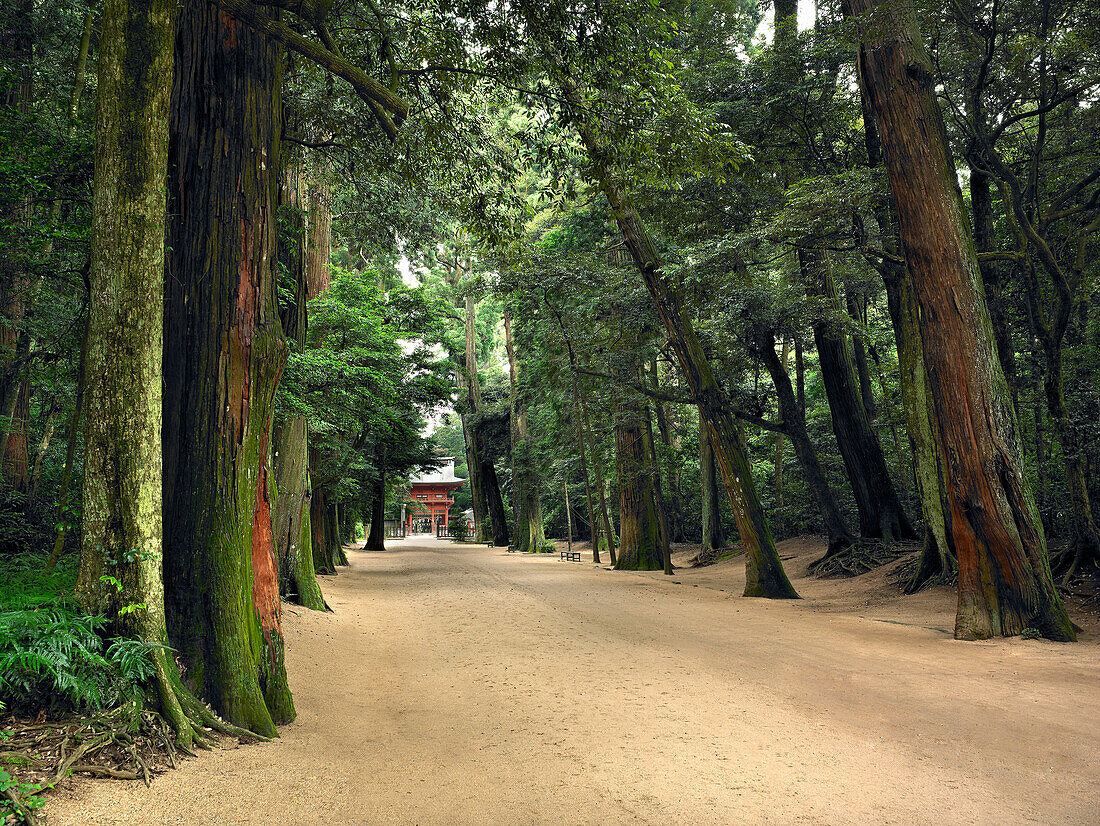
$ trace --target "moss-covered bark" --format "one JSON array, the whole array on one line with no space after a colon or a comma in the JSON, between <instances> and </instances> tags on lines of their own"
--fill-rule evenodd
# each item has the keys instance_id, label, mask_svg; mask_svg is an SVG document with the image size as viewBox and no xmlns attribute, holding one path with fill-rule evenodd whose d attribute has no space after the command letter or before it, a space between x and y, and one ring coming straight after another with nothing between
<instances>
[{"instance_id":1,"label":"moss-covered bark","mask_svg":"<svg viewBox=\"0 0 1100 826\"><path fill-rule=\"evenodd\" d=\"M708 432L704 422L700 419L699 435L701 506L701 551L705 552L724 547L726 543L725 534L722 527L719 506L719 497L718 474Z\"/></svg>"},{"instance_id":2,"label":"moss-covered bark","mask_svg":"<svg viewBox=\"0 0 1100 826\"><path fill-rule=\"evenodd\" d=\"M615 432L620 512L620 547L614 567L619 570L661 570L664 565L652 472L652 463L648 454L644 423L640 412L631 405L620 405L615 424Z\"/></svg>"},{"instance_id":3,"label":"moss-covered bark","mask_svg":"<svg viewBox=\"0 0 1100 826\"><path fill-rule=\"evenodd\" d=\"M273 522L277 557L279 564L279 586L281 595L303 606L317 610L325 610L325 604L316 576L308 527L310 502L309 488L307 432L305 418L295 417L287 423L274 429L274 437L278 495Z\"/></svg>"},{"instance_id":4,"label":"moss-covered bark","mask_svg":"<svg viewBox=\"0 0 1100 826\"><path fill-rule=\"evenodd\" d=\"M287 355L277 304L275 253L282 64L280 48L203 0L188 0L179 12L173 93L169 187L170 211L164 354L165 564L169 635L187 666L186 678L227 720L257 733L275 735L275 723L294 719L293 705L286 684L271 506L274 487L269 443L275 389Z\"/></svg>"},{"instance_id":5,"label":"moss-covered bark","mask_svg":"<svg viewBox=\"0 0 1100 826\"><path fill-rule=\"evenodd\" d=\"M160 711L175 729L177 745L185 749L207 741L204 726L236 733L210 713L181 683L176 662L169 654L162 570L162 353L166 171L168 151L168 113L172 59L172 2L105 0L98 58L98 87L89 314L83 363L86 403L92 412L85 428L85 445L81 558L76 593L85 610L107 616L117 632L150 642Z\"/></svg>"}]
</instances>

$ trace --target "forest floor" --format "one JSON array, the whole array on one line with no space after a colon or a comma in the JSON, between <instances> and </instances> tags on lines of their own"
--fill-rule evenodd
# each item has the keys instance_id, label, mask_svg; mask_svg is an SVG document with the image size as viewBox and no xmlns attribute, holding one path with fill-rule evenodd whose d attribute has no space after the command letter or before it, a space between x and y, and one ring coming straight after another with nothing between
<instances>
[{"instance_id":1,"label":"forest floor","mask_svg":"<svg viewBox=\"0 0 1100 826\"><path fill-rule=\"evenodd\" d=\"M1100 622L1095 614L1073 613L1085 631L1076 645L1017 639L965 643L952 640L954 596L947 588L901 598L883 568L854 580L808 580L805 569L823 550L817 539L790 540L779 547L803 601L743 600L743 560L738 558L675 574L610 572L599 566L411 536L379 554L350 550L351 568L322 582L332 615L288 607L284 615L287 667L299 715L276 742L214 751L156 778L149 789L139 782L88 780L55 794L46 809L50 826L186 824L672 824L1096 824L1100 785L1100 752L1095 745L1100 708Z\"/></svg>"}]
</instances>

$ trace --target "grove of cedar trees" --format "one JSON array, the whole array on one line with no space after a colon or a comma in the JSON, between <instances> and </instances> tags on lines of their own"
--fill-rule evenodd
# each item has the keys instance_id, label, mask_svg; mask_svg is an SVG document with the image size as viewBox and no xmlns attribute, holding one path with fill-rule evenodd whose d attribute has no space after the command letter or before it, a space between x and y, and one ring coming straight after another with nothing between
<instances>
[{"instance_id":1,"label":"grove of cedar trees","mask_svg":"<svg viewBox=\"0 0 1100 826\"><path fill-rule=\"evenodd\" d=\"M1037 633L1055 641L1075 638L1062 597L1095 588L1100 552L1094 504L1100 493L1100 321L1094 311L1100 262L1100 6L1079 2L853 0L672 2L516 2L346 4L244 0L38 4L23 0L0 11L0 555L40 554L42 566L71 571L81 609L108 618L103 632L148 643L155 702L185 748L203 742L205 726L269 737L296 715L283 664L282 601L327 609L318 578L340 572L351 540L382 550L414 476L447 454L467 481L455 510L473 509L476 538L538 554L571 529L615 569L672 570L672 551L691 544L697 565L743 553L748 597L797 598L776 543L801 534L821 536L817 576L851 576L891 561L897 589L956 588L958 639Z\"/></svg>"}]
</instances>

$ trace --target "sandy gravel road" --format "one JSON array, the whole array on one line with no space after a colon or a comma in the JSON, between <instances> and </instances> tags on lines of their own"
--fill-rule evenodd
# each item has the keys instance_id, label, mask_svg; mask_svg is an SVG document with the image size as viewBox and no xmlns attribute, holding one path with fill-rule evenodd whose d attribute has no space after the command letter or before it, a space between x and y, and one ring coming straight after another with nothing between
<instances>
[{"instance_id":1,"label":"sandy gravel road","mask_svg":"<svg viewBox=\"0 0 1100 826\"><path fill-rule=\"evenodd\" d=\"M144 785L114 781L91 781L49 803L49 826L260 824L894 824L1100 824L1100 646L1019 641L959 644L938 628L820 610L812 599L783 603L742 599L732 591L632 574L426 539L409 539L385 553L349 552L352 569L322 583L335 614L286 611L287 665L300 717L277 742L214 752Z\"/></svg>"}]
</instances>

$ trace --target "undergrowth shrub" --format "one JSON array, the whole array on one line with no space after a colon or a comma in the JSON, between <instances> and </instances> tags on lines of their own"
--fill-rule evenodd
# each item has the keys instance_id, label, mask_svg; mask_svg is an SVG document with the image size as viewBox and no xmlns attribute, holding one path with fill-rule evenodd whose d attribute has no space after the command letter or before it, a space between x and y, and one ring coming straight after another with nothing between
<instances>
[{"instance_id":1,"label":"undergrowth shrub","mask_svg":"<svg viewBox=\"0 0 1100 826\"><path fill-rule=\"evenodd\" d=\"M44 573L42 557L28 554L0 559L0 707L25 716L44 710L54 713L69 711L93 712L112 708L136 697L141 683L153 674L149 645L139 640L105 637L106 618L83 614L71 597L75 576L75 559L66 559L52 573Z\"/></svg>"}]
</instances>

